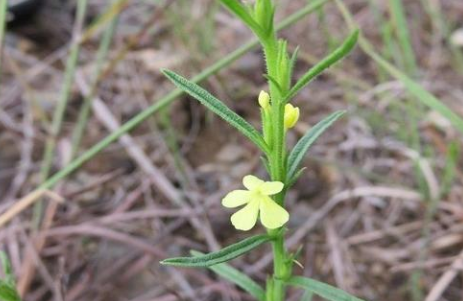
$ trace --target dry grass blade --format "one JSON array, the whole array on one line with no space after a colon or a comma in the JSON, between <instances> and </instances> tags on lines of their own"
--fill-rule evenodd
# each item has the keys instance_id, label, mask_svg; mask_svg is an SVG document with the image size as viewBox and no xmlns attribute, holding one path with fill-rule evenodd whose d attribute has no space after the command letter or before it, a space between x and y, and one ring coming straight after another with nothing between
<instances>
[{"instance_id":1,"label":"dry grass blade","mask_svg":"<svg viewBox=\"0 0 463 301\"><path fill-rule=\"evenodd\" d=\"M0 215L0 228L4 227L6 224L22 212L38 201L40 201L41 197L45 196L56 202L62 202L65 200L61 196L49 190L41 189L33 192L22 198L14 203L14 205L5 212Z\"/></svg>"}]
</instances>

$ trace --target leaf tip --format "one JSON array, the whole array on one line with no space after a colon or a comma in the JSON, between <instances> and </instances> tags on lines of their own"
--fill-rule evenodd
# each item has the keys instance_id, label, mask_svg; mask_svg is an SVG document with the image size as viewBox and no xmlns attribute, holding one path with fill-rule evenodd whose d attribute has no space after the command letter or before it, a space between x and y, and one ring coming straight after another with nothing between
<instances>
[{"instance_id":1,"label":"leaf tip","mask_svg":"<svg viewBox=\"0 0 463 301\"><path fill-rule=\"evenodd\" d=\"M165 259L160 261L159 260L159 264L164 266L168 266L172 265L172 262L171 264L170 259Z\"/></svg>"},{"instance_id":2,"label":"leaf tip","mask_svg":"<svg viewBox=\"0 0 463 301\"><path fill-rule=\"evenodd\" d=\"M359 38L361 32L359 28L355 28L351 33L348 39L348 44L352 45L352 47L356 44Z\"/></svg>"},{"instance_id":3,"label":"leaf tip","mask_svg":"<svg viewBox=\"0 0 463 301\"><path fill-rule=\"evenodd\" d=\"M168 76L173 72L171 71L170 70L165 68L161 68L160 71L161 73L167 76Z\"/></svg>"}]
</instances>

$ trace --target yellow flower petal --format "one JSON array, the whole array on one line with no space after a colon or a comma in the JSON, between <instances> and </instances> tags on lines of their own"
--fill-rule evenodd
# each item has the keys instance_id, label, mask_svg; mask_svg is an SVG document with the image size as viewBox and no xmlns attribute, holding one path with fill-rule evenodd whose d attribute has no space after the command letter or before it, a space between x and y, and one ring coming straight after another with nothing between
<instances>
[{"instance_id":1,"label":"yellow flower petal","mask_svg":"<svg viewBox=\"0 0 463 301\"><path fill-rule=\"evenodd\" d=\"M295 107L294 106L290 104L286 104L285 108L284 117L284 125L286 130L293 128L296 124L299 119L300 115L300 112L299 108Z\"/></svg>"},{"instance_id":2,"label":"yellow flower petal","mask_svg":"<svg viewBox=\"0 0 463 301\"><path fill-rule=\"evenodd\" d=\"M251 201L251 195L252 193L246 190L234 190L226 195L223 199L222 201L222 205L227 208L233 208L238 207L247 203Z\"/></svg>"},{"instance_id":3,"label":"yellow flower petal","mask_svg":"<svg viewBox=\"0 0 463 301\"><path fill-rule=\"evenodd\" d=\"M247 231L253 228L257 221L259 211L259 207L260 199L254 199L249 203L242 209L238 211L231 216L231 221L235 228L239 230Z\"/></svg>"},{"instance_id":4,"label":"yellow flower petal","mask_svg":"<svg viewBox=\"0 0 463 301\"><path fill-rule=\"evenodd\" d=\"M266 228L271 229L276 229L281 227L288 222L289 218L289 213L283 208L275 202L269 197L263 197L260 203L260 219L262 223Z\"/></svg>"},{"instance_id":5,"label":"yellow flower petal","mask_svg":"<svg viewBox=\"0 0 463 301\"><path fill-rule=\"evenodd\" d=\"M264 182L260 188L260 192L264 195L273 195L278 193L282 191L284 186L285 185L281 182L277 181L273 181L273 182Z\"/></svg>"},{"instance_id":6,"label":"yellow flower petal","mask_svg":"<svg viewBox=\"0 0 463 301\"><path fill-rule=\"evenodd\" d=\"M262 184L265 182L256 177L251 175L248 175L243 178L243 184L247 189L251 191L255 191L259 189Z\"/></svg>"}]
</instances>

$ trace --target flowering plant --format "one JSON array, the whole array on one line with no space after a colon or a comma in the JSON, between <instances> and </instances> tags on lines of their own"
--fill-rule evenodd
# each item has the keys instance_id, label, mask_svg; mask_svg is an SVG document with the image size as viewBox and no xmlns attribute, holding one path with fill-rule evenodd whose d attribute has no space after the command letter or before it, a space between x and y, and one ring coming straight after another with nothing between
<instances>
[{"instance_id":1,"label":"flowering plant","mask_svg":"<svg viewBox=\"0 0 463 301\"><path fill-rule=\"evenodd\" d=\"M316 294L328 300L336 301L347 300L361 300L336 288L309 278L293 276L293 266L296 261L297 253L290 253L286 248L284 242L286 230L285 226L291 216L285 208L285 195L301 174L303 170L300 165L309 148L325 130L345 113L341 111L333 113L310 129L297 143L291 151L287 149L286 134L298 122L300 115L300 110L289 103L301 90L322 72L342 59L355 47L358 37L358 31L352 32L342 45L303 75L297 82L293 84L293 72L297 59L297 51L290 56L287 50L287 42L277 38L274 26L275 5L272 0L256 0L254 5L243 4L237 0L219 0L222 4L245 23L257 37L262 46L266 65L266 79L268 79L269 93L262 91L257 99L261 112L262 132L256 129L244 119L229 108L224 103L196 84L169 70L163 70L164 74L176 85L234 127L249 139L263 152L263 161L271 181L264 181L252 175L244 177L243 184L247 190L236 190L229 193L223 198L222 205L228 208L243 207L231 216L231 222L236 229L246 231L254 227L259 219L267 233L250 237L216 252L204 254L192 251L192 257L171 258L160 262L165 265L188 267L208 267L221 276L233 282L260 301L284 301L287 286L295 286L303 288L310 294ZM225 263L254 249L265 243L272 243L274 258L274 274L268 277L265 289L248 277Z\"/></svg>"}]
</instances>

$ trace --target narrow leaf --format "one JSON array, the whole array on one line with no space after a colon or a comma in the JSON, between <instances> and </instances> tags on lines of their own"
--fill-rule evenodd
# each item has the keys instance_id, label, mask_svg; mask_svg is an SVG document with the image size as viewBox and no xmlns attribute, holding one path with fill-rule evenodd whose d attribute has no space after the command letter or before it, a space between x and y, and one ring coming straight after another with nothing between
<instances>
[{"instance_id":1,"label":"narrow leaf","mask_svg":"<svg viewBox=\"0 0 463 301\"><path fill-rule=\"evenodd\" d=\"M165 76L169 78L175 85L196 99L202 104L233 126L252 141L265 153L269 153L269 148L268 146L260 134L256 129L240 116L230 109L222 102L198 85L169 70L162 70Z\"/></svg>"},{"instance_id":2,"label":"narrow leaf","mask_svg":"<svg viewBox=\"0 0 463 301\"><path fill-rule=\"evenodd\" d=\"M300 139L291 152L288 158L288 175L287 179L290 180L296 175L297 170L305 155L310 147L320 136L320 135L345 113L344 111L337 111L321 121L314 126Z\"/></svg>"},{"instance_id":3,"label":"narrow leaf","mask_svg":"<svg viewBox=\"0 0 463 301\"><path fill-rule=\"evenodd\" d=\"M222 263L208 268L210 269L221 277L233 283L248 293L255 298L260 301L265 301L265 292L262 287L249 277L237 270L231 266L225 263ZM205 255L201 253L196 251L191 251L193 256L200 256Z\"/></svg>"},{"instance_id":4,"label":"narrow leaf","mask_svg":"<svg viewBox=\"0 0 463 301\"><path fill-rule=\"evenodd\" d=\"M341 290L332 286L315 280L303 277L296 276L289 279L286 283L289 285L298 287L302 288L330 301L364 301Z\"/></svg>"},{"instance_id":5,"label":"narrow leaf","mask_svg":"<svg viewBox=\"0 0 463 301\"><path fill-rule=\"evenodd\" d=\"M355 30L344 42L341 46L313 67L301 78L287 94L284 99L288 101L294 97L301 90L325 70L341 60L349 54L353 49L357 42L359 35L359 30Z\"/></svg>"},{"instance_id":6,"label":"narrow leaf","mask_svg":"<svg viewBox=\"0 0 463 301\"><path fill-rule=\"evenodd\" d=\"M264 37L264 33L262 28L256 21L253 17L253 16L249 14L248 10L237 0L220 0L221 3L228 9L238 17L252 30L260 37Z\"/></svg>"},{"instance_id":7,"label":"narrow leaf","mask_svg":"<svg viewBox=\"0 0 463 301\"><path fill-rule=\"evenodd\" d=\"M221 250L201 256L193 257L186 257L172 258L161 261L161 264L166 265L185 267L209 267L218 264L226 262L236 258L250 251L264 243L270 241L271 237L267 235L258 235L246 239L242 241L232 245L228 246Z\"/></svg>"}]
</instances>

